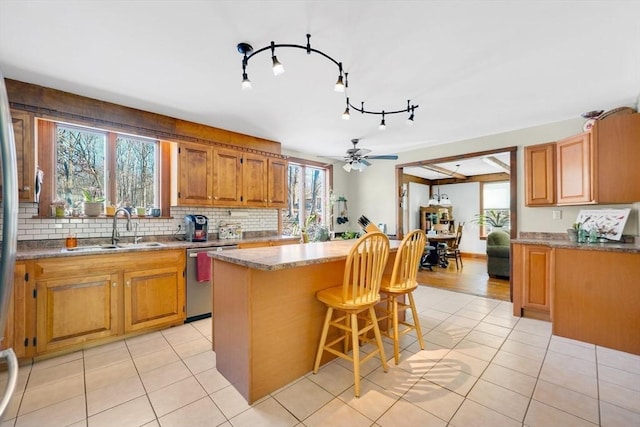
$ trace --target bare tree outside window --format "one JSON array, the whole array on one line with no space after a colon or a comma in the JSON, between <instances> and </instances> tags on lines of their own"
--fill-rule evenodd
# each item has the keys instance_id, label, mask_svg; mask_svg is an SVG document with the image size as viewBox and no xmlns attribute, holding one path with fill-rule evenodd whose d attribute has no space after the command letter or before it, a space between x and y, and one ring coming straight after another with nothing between
<instances>
[{"instance_id":1,"label":"bare tree outside window","mask_svg":"<svg viewBox=\"0 0 640 427\"><path fill-rule=\"evenodd\" d=\"M83 201L82 189L91 189L95 195L104 195L105 171L105 148L106 134L68 127L57 126L56 160L56 195L59 200L64 200L69 206L78 207Z\"/></svg>"},{"instance_id":2,"label":"bare tree outside window","mask_svg":"<svg viewBox=\"0 0 640 427\"><path fill-rule=\"evenodd\" d=\"M120 136L116 142L116 192L118 201L122 202L126 205L138 207L151 207L155 205L155 186L156 146L155 142L148 141Z\"/></svg>"},{"instance_id":3,"label":"bare tree outside window","mask_svg":"<svg viewBox=\"0 0 640 427\"><path fill-rule=\"evenodd\" d=\"M57 135L56 152L56 198L64 202L70 207L79 207L84 199L83 190L87 190L94 196L99 196L108 199L110 195L115 195L116 200L106 200L113 205L139 207L157 206L157 141L138 137L119 135L105 131L58 124L56 128ZM109 169L115 171L115 182L109 182L106 177ZM115 140L115 146L107 142Z\"/></svg>"}]
</instances>

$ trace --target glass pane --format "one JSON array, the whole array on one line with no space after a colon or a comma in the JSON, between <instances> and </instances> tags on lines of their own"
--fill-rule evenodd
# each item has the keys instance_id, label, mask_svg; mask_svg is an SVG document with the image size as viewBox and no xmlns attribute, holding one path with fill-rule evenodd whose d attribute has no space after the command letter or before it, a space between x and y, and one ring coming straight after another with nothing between
<instances>
[{"instance_id":1,"label":"glass pane","mask_svg":"<svg viewBox=\"0 0 640 427\"><path fill-rule=\"evenodd\" d=\"M301 190L301 178L302 168L300 165L290 164L288 170L288 201L287 208L282 211L282 221L283 235L300 235L300 230L299 226L300 222L300 203L302 191Z\"/></svg>"},{"instance_id":2,"label":"glass pane","mask_svg":"<svg viewBox=\"0 0 640 427\"><path fill-rule=\"evenodd\" d=\"M102 197L105 193L104 189L105 179L105 164L104 166L106 135L103 133L90 131L73 127L57 126L56 161L56 199L64 200L69 207L80 207L84 199L82 190L86 189L94 196Z\"/></svg>"},{"instance_id":3,"label":"glass pane","mask_svg":"<svg viewBox=\"0 0 640 427\"><path fill-rule=\"evenodd\" d=\"M157 142L153 141L122 136L118 136L116 143L116 192L117 198L116 203L123 206L140 207L146 208L156 206L156 152Z\"/></svg>"},{"instance_id":4,"label":"glass pane","mask_svg":"<svg viewBox=\"0 0 640 427\"><path fill-rule=\"evenodd\" d=\"M483 205L485 209L509 209L510 205L510 183L508 182L483 183Z\"/></svg>"},{"instance_id":5,"label":"glass pane","mask_svg":"<svg viewBox=\"0 0 640 427\"><path fill-rule=\"evenodd\" d=\"M324 178L325 174L323 169L307 167L305 171L305 209L306 217L305 221L307 225L318 224L322 224L324 220L324 212L325 208L324 199Z\"/></svg>"}]
</instances>

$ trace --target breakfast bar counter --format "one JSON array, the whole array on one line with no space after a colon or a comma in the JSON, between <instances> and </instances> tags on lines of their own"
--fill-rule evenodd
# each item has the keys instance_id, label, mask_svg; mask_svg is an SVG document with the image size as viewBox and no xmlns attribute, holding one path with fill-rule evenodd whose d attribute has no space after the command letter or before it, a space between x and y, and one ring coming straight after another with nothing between
<instances>
[{"instance_id":1,"label":"breakfast bar counter","mask_svg":"<svg viewBox=\"0 0 640 427\"><path fill-rule=\"evenodd\" d=\"M342 284L346 256L356 240L335 241L208 252L212 259L213 297L213 346L216 353L216 367L247 400L250 404L313 370L312 369L326 309L315 297L317 291ZM391 271L395 254L400 242L391 240L387 270Z\"/></svg>"}]
</instances>

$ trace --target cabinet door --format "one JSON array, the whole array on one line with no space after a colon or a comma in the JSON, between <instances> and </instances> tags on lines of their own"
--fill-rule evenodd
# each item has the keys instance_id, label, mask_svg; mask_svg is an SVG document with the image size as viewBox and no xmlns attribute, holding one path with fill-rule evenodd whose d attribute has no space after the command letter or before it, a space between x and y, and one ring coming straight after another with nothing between
<instances>
[{"instance_id":1,"label":"cabinet door","mask_svg":"<svg viewBox=\"0 0 640 427\"><path fill-rule=\"evenodd\" d=\"M551 248L546 246L538 245L528 245L514 244L512 247L512 256L514 257L513 268L514 276L513 280L514 302L514 315L518 316L522 316L522 310L532 310L543 315L542 318L549 318L551 305L550 299L551 265Z\"/></svg>"},{"instance_id":2,"label":"cabinet door","mask_svg":"<svg viewBox=\"0 0 640 427\"><path fill-rule=\"evenodd\" d=\"M89 273L82 277L66 278L37 281L37 352L41 353L83 343L91 340L113 336L119 334L118 294L118 274L93 274Z\"/></svg>"},{"instance_id":3,"label":"cabinet door","mask_svg":"<svg viewBox=\"0 0 640 427\"><path fill-rule=\"evenodd\" d=\"M26 358L35 356L36 330L35 320L36 318L36 311L35 300L31 278L33 277L26 263L22 262L18 262L15 267L14 274L14 281L13 296L7 317L7 322L5 336L2 348L6 348L13 347L15 353L18 358Z\"/></svg>"},{"instance_id":4,"label":"cabinet door","mask_svg":"<svg viewBox=\"0 0 640 427\"><path fill-rule=\"evenodd\" d=\"M593 129L593 144L595 149L597 162L597 172L596 199L598 203L632 203L640 201L640 174L640 126L640 114L624 114L624 115L609 117L604 120L597 121Z\"/></svg>"},{"instance_id":5,"label":"cabinet door","mask_svg":"<svg viewBox=\"0 0 640 427\"><path fill-rule=\"evenodd\" d=\"M283 159L269 158L268 163L268 206L276 208L286 208L288 203L288 162Z\"/></svg>"},{"instance_id":6,"label":"cabinet door","mask_svg":"<svg viewBox=\"0 0 640 427\"><path fill-rule=\"evenodd\" d=\"M25 201L34 202L35 193L34 189L35 181L34 152L33 136L34 132L34 123L33 116L29 113L22 111L14 110L10 110L14 135L16 152L18 187L18 196L20 201ZM2 177L0 173L0 190L2 183Z\"/></svg>"},{"instance_id":7,"label":"cabinet door","mask_svg":"<svg viewBox=\"0 0 640 427\"><path fill-rule=\"evenodd\" d=\"M583 204L594 203L593 184L593 159L591 139L591 132L585 132L560 141L556 143L556 149L557 171L556 175L557 181L557 205Z\"/></svg>"},{"instance_id":8,"label":"cabinet door","mask_svg":"<svg viewBox=\"0 0 640 427\"><path fill-rule=\"evenodd\" d=\"M268 187L267 176L267 158L256 154L245 153L243 157L242 166L242 200L244 205L258 207L267 207L267 191Z\"/></svg>"},{"instance_id":9,"label":"cabinet door","mask_svg":"<svg viewBox=\"0 0 640 427\"><path fill-rule=\"evenodd\" d=\"M185 293L183 271L177 264L169 267L157 268L126 272L124 278L125 285L124 292L124 323L125 333L160 326L180 323L184 321L185 313Z\"/></svg>"},{"instance_id":10,"label":"cabinet door","mask_svg":"<svg viewBox=\"0 0 640 427\"><path fill-rule=\"evenodd\" d=\"M232 150L214 149L214 155L213 178L213 204L223 206L236 206L241 205L242 187L242 165L241 161L242 157L241 152Z\"/></svg>"},{"instance_id":11,"label":"cabinet door","mask_svg":"<svg viewBox=\"0 0 640 427\"><path fill-rule=\"evenodd\" d=\"M551 143L525 147L525 202L526 206L546 206L555 204L555 193L556 189L555 178L555 144Z\"/></svg>"},{"instance_id":12,"label":"cabinet door","mask_svg":"<svg viewBox=\"0 0 640 427\"><path fill-rule=\"evenodd\" d=\"M179 150L180 167L179 192L178 204L183 205L207 206L212 204L213 184L212 178L213 158L213 149L203 144L197 144L181 143Z\"/></svg>"}]
</instances>

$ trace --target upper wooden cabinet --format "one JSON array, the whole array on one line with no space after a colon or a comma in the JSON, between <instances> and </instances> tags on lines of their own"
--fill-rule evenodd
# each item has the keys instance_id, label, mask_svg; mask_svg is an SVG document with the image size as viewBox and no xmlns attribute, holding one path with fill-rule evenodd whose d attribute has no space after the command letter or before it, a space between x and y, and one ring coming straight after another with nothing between
<instances>
[{"instance_id":1,"label":"upper wooden cabinet","mask_svg":"<svg viewBox=\"0 0 640 427\"><path fill-rule=\"evenodd\" d=\"M242 152L228 149L214 149L213 174L213 204L220 206L238 206L242 204Z\"/></svg>"},{"instance_id":2,"label":"upper wooden cabinet","mask_svg":"<svg viewBox=\"0 0 640 427\"><path fill-rule=\"evenodd\" d=\"M202 144L181 143L179 149L179 167L178 192L178 204L184 205L207 206L213 204L213 182L212 178L213 168L213 147Z\"/></svg>"},{"instance_id":3,"label":"upper wooden cabinet","mask_svg":"<svg viewBox=\"0 0 640 427\"><path fill-rule=\"evenodd\" d=\"M268 207L284 208L287 207L288 201L288 163L285 159L272 158L268 158Z\"/></svg>"},{"instance_id":4,"label":"upper wooden cabinet","mask_svg":"<svg viewBox=\"0 0 640 427\"><path fill-rule=\"evenodd\" d=\"M260 155L249 153L244 153L242 163L242 195L243 205L259 207L266 207L268 201L267 197L268 185L268 161L266 157Z\"/></svg>"},{"instance_id":5,"label":"upper wooden cabinet","mask_svg":"<svg viewBox=\"0 0 640 427\"><path fill-rule=\"evenodd\" d=\"M282 158L195 143L181 143L178 152L179 157L178 204L186 206L256 207L287 207L287 184L288 162Z\"/></svg>"},{"instance_id":6,"label":"upper wooden cabinet","mask_svg":"<svg viewBox=\"0 0 640 427\"><path fill-rule=\"evenodd\" d=\"M547 143L538 145L525 147L525 202L526 206L546 206L555 204L555 143Z\"/></svg>"},{"instance_id":7,"label":"upper wooden cabinet","mask_svg":"<svg viewBox=\"0 0 640 427\"><path fill-rule=\"evenodd\" d=\"M635 113L609 117L605 119L597 121L591 131L572 136L552 144L547 144L525 147L525 202L527 206L569 205L633 203L640 200L640 186L634 184L640 181L640 143L640 114Z\"/></svg>"},{"instance_id":8,"label":"upper wooden cabinet","mask_svg":"<svg viewBox=\"0 0 640 427\"><path fill-rule=\"evenodd\" d=\"M15 145L16 151L18 186L18 196L20 201L26 201L31 202L35 201L35 191L34 140L34 118L32 114L27 112L11 109L10 111L14 133ZM0 185L2 185L2 177L0 173Z\"/></svg>"},{"instance_id":9,"label":"upper wooden cabinet","mask_svg":"<svg viewBox=\"0 0 640 427\"><path fill-rule=\"evenodd\" d=\"M557 142L556 147L557 164L556 173L557 182L556 185L557 205L563 205L584 204L595 203L593 181L594 175L592 137L591 132L585 132Z\"/></svg>"}]
</instances>

